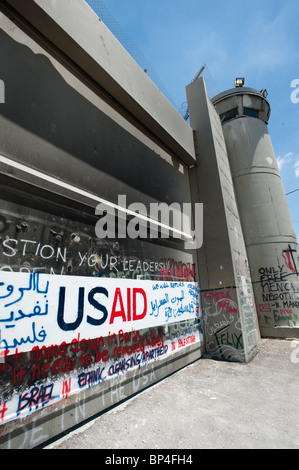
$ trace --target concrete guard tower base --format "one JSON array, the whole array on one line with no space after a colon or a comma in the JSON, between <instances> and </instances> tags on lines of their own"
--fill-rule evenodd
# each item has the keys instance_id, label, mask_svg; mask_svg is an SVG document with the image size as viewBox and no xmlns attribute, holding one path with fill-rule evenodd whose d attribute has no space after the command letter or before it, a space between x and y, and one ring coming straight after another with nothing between
<instances>
[{"instance_id":1,"label":"concrete guard tower base","mask_svg":"<svg viewBox=\"0 0 299 470\"><path fill-rule=\"evenodd\" d=\"M234 190L225 142L219 116L208 97L204 80L200 78L186 87L191 127L194 131L197 166L191 171L192 187L197 183L199 200L203 203L204 213L204 220L203 224L204 236L203 247L198 250L198 258L200 280L203 323L207 354L215 358L234 361L247 362L253 357L257 350L259 338L259 332L254 299L247 255Z\"/></svg>"}]
</instances>

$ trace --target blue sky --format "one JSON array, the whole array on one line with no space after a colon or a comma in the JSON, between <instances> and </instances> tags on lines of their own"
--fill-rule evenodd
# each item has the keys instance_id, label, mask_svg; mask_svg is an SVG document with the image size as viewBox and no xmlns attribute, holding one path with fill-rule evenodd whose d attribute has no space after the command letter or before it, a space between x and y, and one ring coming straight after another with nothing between
<instances>
[{"instance_id":1,"label":"blue sky","mask_svg":"<svg viewBox=\"0 0 299 470\"><path fill-rule=\"evenodd\" d=\"M149 74L178 110L186 100L185 88L192 80L203 64L207 65L204 75L210 97L234 86L235 77L245 77L245 85L260 90L266 88L271 108L271 115L268 127L279 166L286 194L299 188L299 0L252 0L248 1L222 0L87 0L99 16L105 6L113 17L105 22L111 31L115 27L132 48L142 62L141 67L149 69ZM299 190L287 196L288 201L296 232L299 239Z\"/></svg>"}]
</instances>

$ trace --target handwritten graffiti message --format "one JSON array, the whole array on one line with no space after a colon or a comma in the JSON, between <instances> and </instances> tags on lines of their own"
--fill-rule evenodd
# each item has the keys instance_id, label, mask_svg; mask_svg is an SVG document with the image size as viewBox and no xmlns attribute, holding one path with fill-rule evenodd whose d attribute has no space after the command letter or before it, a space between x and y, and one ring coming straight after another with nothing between
<instances>
[{"instance_id":1,"label":"handwritten graffiti message","mask_svg":"<svg viewBox=\"0 0 299 470\"><path fill-rule=\"evenodd\" d=\"M79 334L67 346L65 342L48 347L42 346L34 346L30 352L24 353L16 351L13 355L6 356L7 361L0 366L1 373L5 372L7 377L11 376L10 384L11 390L5 390L8 385L7 380L0 396L0 424L23 417L29 414L61 400L95 386L100 386L103 382L123 377L128 371L134 371L139 374L151 364L157 361L163 360L180 349L202 342L202 335L198 322L192 320L180 323L176 333L166 336L160 327L148 330L144 333L137 331L126 332L119 330L118 335L113 334L106 338L82 339ZM171 325L167 328L171 329L176 325Z\"/></svg>"},{"instance_id":2,"label":"handwritten graffiti message","mask_svg":"<svg viewBox=\"0 0 299 470\"><path fill-rule=\"evenodd\" d=\"M101 336L107 336L118 332L121 327L125 332L134 329L148 328L199 317L198 290L197 283L186 283L142 281L142 287L136 286L136 281L129 280L103 279L72 276L54 276L37 273L30 274L18 273L0 273L0 321L1 337L0 350L9 350L17 348L22 352L30 350L33 346L38 345L48 346L57 342L70 342L76 332L88 338L95 338Z\"/></svg>"},{"instance_id":3,"label":"handwritten graffiti message","mask_svg":"<svg viewBox=\"0 0 299 470\"><path fill-rule=\"evenodd\" d=\"M105 389L108 379L116 400L124 398L121 380L128 374L132 378L134 392L147 378L147 370L154 370L156 361L167 361L170 356L191 346L200 347L202 336L200 325L199 289L195 279L195 271L192 257L184 253L180 261L173 257L176 253L163 247L156 247L154 259L145 241L132 249L132 242L125 241L121 244L111 241L105 243L92 237L93 232L78 222L50 216L51 227L43 212L27 219L15 217L14 212L1 219L2 223L0 235L0 425L12 420L17 420L75 394L84 399L84 391L97 386L96 393Z\"/></svg>"},{"instance_id":4,"label":"handwritten graffiti message","mask_svg":"<svg viewBox=\"0 0 299 470\"><path fill-rule=\"evenodd\" d=\"M237 358L241 360L244 349L242 331L238 314L239 310L236 301L231 298L232 294L231 289L218 291L208 291L204 293L203 300L203 307L204 325L207 342L206 344L207 352L213 356L227 357L231 359Z\"/></svg>"},{"instance_id":5,"label":"handwritten graffiti message","mask_svg":"<svg viewBox=\"0 0 299 470\"><path fill-rule=\"evenodd\" d=\"M73 275L80 275L125 278L166 280L166 281L177 280L186 282L195 280L195 265L189 261L184 262L162 257L157 260L144 259L142 254L133 258L125 256L125 248L117 242L106 243L105 250L101 243L98 247L99 241L93 241L90 248L86 246L86 237L74 232L69 233L68 235L43 227L43 234L50 232L43 242L24 237L14 238L8 235L4 237L0 235L0 271L31 273L38 272L46 274ZM0 214L0 224L5 224ZM52 240L53 234L56 236L54 245ZM60 243L57 247L57 237ZM60 246L63 242L67 246ZM30 227L27 223L26 230Z\"/></svg>"},{"instance_id":6,"label":"handwritten graffiti message","mask_svg":"<svg viewBox=\"0 0 299 470\"><path fill-rule=\"evenodd\" d=\"M258 298L258 306L260 315L266 326L297 326L299 319L299 274L296 259L296 250L289 245L281 252L280 263L275 266L260 267L258 272L259 276L259 282L256 287Z\"/></svg>"}]
</instances>

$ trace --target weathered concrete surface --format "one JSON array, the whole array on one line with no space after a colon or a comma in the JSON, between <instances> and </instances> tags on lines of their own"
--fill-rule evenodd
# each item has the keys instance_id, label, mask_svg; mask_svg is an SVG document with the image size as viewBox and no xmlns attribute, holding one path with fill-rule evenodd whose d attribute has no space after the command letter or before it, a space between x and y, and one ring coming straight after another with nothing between
<instances>
[{"instance_id":1,"label":"weathered concrete surface","mask_svg":"<svg viewBox=\"0 0 299 470\"><path fill-rule=\"evenodd\" d=\"M17 0L7 0L1 8L6 12L8 5L14 10L8 9L10 15L17 13L47 40L55 48L60 51L85 73L139 121L184 161L189 165L193 165L195 161L194 147L192 130L179 113L169 102L146 74L93 11L86 2L79 0L65 0L61 2L54 0L26 0L26 2Z\"/></svg>"},{"instance_id":2,"label":"weathered concrete surface","mask_svg":"<svg viewBox=\"0 0 299 470\"><path fill-rule=\"evenodd\" d=\"M203 205L203 247L197 251L201 298L203 331L206 342L206 350L211 357L233 361L248 362L255 354L258 346L259 338L258 324L248 260L238 208L238 201L236 200L223 131L219 117L208 96L204 79L200 78L190 84L186 88L191 126L194 131L195 142L198 165L191 173L192 182L191 191L198 186L199 200Z\"/></svg>"},{"instance_id":3,"label":"weathered concrete surface","mask_svg":"<svg viewBox=\"0 0 299 470\"><path fill-rule=\"evenodd\" d=\"M207 359L202 359L157 384L54 443L46 447L52 449L200 449L269 448L273 449L282 448L294 449L299 448L299 341L262 339L259 352L251 362L247 364L220 362Z\"/></svg>"}]
</instances>

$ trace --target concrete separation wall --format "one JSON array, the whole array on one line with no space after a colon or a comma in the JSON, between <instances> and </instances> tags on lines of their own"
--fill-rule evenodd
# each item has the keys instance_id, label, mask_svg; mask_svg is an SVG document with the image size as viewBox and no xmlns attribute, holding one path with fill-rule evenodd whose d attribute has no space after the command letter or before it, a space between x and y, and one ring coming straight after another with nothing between
<instances>
[{"instance_id":1,"label":"concrete separation wall","mask_svg":"<svg viewBox=\"0 0 299 470\"><path fill-rule=\"evenodd\" d=\"M0 448L31 448L121 401L202 356L203 350L197 264L195 250L184 249L188 234L182 232L180 238L161 236L172 222L161 227L148 211L152 204L192 204L188 167L195 162L193 131L83 1L12 1L0 2L0 45L4 66L0 77L5 85L5 103L1 104L0 180L1 196L0 232L0 345L1 349ZM98 238L96 228L109 231L111 219L104 221L98 204L105 204L110 216L121 214L116 225L118 237ZM138 236L149 221L160 235L152 239ZM123 236L122 228L129 227L136 237ZM127 211L129 207L143 213L137 218Z\"/></svg>"},{"instance_id":2,"label":"concrete separation wall","mask_svg":"<svg viewBox=\"0 0 299 470\"><path fill-rule=\"evenodd\" d=\"M279 212L286 212L283 198L277 198L279 173L271 157L271 169L263 166L270 140L265 128L269 109L261 94L255 91L252 103L240 90L220 94L214 104L208 99L204 79L198 78L186 87L191 126L185 121L90 8L83 0L8 0L0 2L0 49L3 62L0 79L0 329L0 448L30 448L35 447L119 403L204 355L224 361L249 362L258 351L260 336L255 299L263 334L298 335L297 309L298 271L294 259L297 243L289 229L289 239L280 228L292 223L287 215L274 231L275 203ZM257 170L251 171L253 155L266 175L275 174L262 192L262 203L252 205L257 195ZM273 251L267 237L279 237L279 244ZM273 290L285 289L285 298L272 297ZM245 142L253 142L247 152Z\"/></svg>"}]
</instances>

